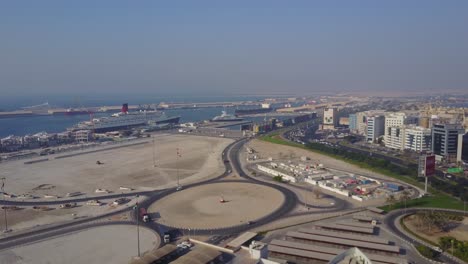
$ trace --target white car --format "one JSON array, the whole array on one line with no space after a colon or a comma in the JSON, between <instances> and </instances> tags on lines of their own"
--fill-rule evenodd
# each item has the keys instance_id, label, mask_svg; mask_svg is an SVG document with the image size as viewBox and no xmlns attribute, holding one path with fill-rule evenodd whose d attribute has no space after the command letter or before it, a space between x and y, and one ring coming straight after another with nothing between
<instances>
[{"instance_id":1,"label":"white car","mask_svg":"<svg viewBox=\"0 0 468 264\"><path fill-rule=\"evenodd\" d=\"M181 241L181 245L184 245L188 247L189 248L193 246L193 244L187 241L183 241L182 243Z\"/></svg>"},{"instance_id":2,"label":"white car","mask_svg":"<svg viewBox=\"0 0 468 264\"><path fill-rule=\"evenodd\" d=\"M178 191L182 190L182 186L180 184L178 187L177 185L176 191Z\"/></svg>"}]
</instances>

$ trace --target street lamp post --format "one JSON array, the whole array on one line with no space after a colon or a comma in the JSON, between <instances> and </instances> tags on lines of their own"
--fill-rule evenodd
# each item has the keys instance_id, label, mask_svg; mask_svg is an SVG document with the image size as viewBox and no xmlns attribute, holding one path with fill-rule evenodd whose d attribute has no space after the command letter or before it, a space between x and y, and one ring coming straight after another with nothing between
<instances>
[{"instance_id":1,"label":"street lamp post","mask_svg":"<svg viewBox=\"0 0 468 264\"><path fill-rule=\"evenodd\" d=\"M138 201L139 195L136 195L136 199L137 199L135 207L134 207L136 211L136 215L137 229L137 245L138 257L140 257L140 247L139 230L139 214Z\"/></svg>"},{"instance_id":2,"label":"street lamp post","mask_svg":"<svg viewBox=\"0 0 468 264\"><path fill-rule=\"evenodd\" d=\"M464 216L466 216L466 202L465 193L463 193L462 200L463 198L464 208Z\"/></svg>"},{"instance_id":3,"label":"street lamp post","mask_svg":"<svg viewBox=\"0 0 468 264\"><path fill-rule=\"evenodd\" d=\"M180 185L179 178L179 172L178 161L180 156L181 158L181 156L179 148L177 148L176 164L177 181L177 187L181 186Z\"/></svg>"},{"instance_id":4,"label":"street lamp post","mask_svg":"<svg viewBox=\"0 0 468 264\"><path fill-rule=\"evenodd\" d=\"M5 227L4 231L6 234L9 230L8 228L7 215L7 208L5 204L4 206L4 217ZM1 187L3 199L5 202L5 193L4 189L5 185L5 180L6 178L4 177L0 179L2 180L2 185Z\"/></svg>"},{"instance_id":5,"label":"street lamp post","mask_svg":"<svg viewBox=\"0 0 468 264\"><path fill-rule=\"evenodd\" d=\"M153 139L152 138L153 143L152 141L153 145L153 167L157 167L156 162L156 152L155 154L156 150L155 143L154 134L152 137Z\"/></svg>"},{"instance_id":6,"label":"street lamp post","mask_svg":"<svg viewBox=\"0 0 468 264\"><path fill-rule=\"evenodd\" d=\"M452 251L452 255L454 255L454 240L451 240Z\"/></svg>"}]
</instances>

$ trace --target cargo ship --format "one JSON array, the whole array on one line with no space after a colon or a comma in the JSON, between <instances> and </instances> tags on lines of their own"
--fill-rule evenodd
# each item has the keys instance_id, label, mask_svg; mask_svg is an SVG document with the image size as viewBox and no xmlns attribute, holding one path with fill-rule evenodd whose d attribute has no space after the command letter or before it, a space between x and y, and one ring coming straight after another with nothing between
<instances>
[{"instance_id":1,"label":"cargo ship","mask_svg":"<svg viewBox=\"0 0 468 264\"><path fill-rule=\"evenodd\" d=\"M213 122L227 122L238 121L242 121L243 119L244 118L240 118L234 115L229 114L228 115L226 111L222 111L222 114L219 116L217 116L210 120Z\"/></svg>"},{"instance_id":2,"label":"cargo ship","mask_svg":"<svg viewBox=\"0 0 468 264\"><path fill-rule=\"evenodd\" d=\"M96 133L103 133L112 131L116 131L130 129L136 127L151 125L170 124L178 124L181 116L176 116L170 117L166 116L163 112L155 111L144 111L128 112L128 104L123 104L121 112L116 113L109 117L96 118L89 121L81 122L74 126L68 129L71 131L84 130L92 130Z\"/></svg>"}]
</instances>

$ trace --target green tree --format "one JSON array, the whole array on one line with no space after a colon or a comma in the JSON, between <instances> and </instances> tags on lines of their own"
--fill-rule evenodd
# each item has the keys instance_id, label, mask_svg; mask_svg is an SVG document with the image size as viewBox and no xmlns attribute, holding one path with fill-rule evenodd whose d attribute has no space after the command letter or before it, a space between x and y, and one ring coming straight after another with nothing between
<instances>
[{"instance_id":1,"label":"green tree","mask_svg":"<svg viewBox=\"0 0 468 264\"><path fill-rule=\"evenodd\" d=\"M397 200L394 195L395 194L390 194L386 199L386 203L388 204L391 209L393 206L397 201Z\"/></svg>"}]
</instances>

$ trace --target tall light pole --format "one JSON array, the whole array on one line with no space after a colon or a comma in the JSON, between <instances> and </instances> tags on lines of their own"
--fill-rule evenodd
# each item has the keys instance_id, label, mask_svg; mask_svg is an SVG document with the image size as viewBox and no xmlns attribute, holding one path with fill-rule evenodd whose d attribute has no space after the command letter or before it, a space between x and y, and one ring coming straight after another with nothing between
<instances>
[{"instance_id":1,"label":"tall light pole","mask_svg":"<svg viewBox=\"0 0 468 264\"><path fill-rule=\"evenodd\" d=\"M178 160L181 155L180 156L179 148L177 148L176 164L177 181L177 187L181 186L180 185L179 180L179 173Z\"/></svg>"},{"instance_id":2,"label":"tall light pole","mask_svg":"<svg viewBox=\"0 0 468 264\"><path fill-rule=\"evenodd\" d=\"M10 230L8 228L7 217L7 208L5 204L4 209L4 216L5 228L4 232L6 233ZM3 197L4 202L5 200L5 193L4 189L5 185L5 179L7 178L3 177L0 179L2 180L2 184L1 188Z\"/></svg>"},{"instance_id":3,"label":"tall light pole","mask_svg":"<svg viewBox=\"0 0 468 264\"><path fill-rule=\"evenodd\" d=\"M452 250L452 255L454 255L454 241L452 238L451 242Z\"/></svg>"},{"instance_id":4,"label":"tall light pole","mask_svg":"<svg viewBox=\"0 0 468 264\"><path fill-rule=\"evenodd\" d=\"M138 200L139 196L137 193L136 198L136 203L134 209L136 210L136 214L137 230L137 246L138 256L140 259L140 247L139 230L139 215Z\"/></svg>"},{"instance_id":5,"label":"tall light pole","mask_svg":"<svg viewBox=\"0 0 468 264\"><path fill-rule=\"evenodd\" d=\"M156 167L156 159L155 155L156 157L155 150L155 142L154 135L152 135L153 151L153 167Z\"/></svg>"}]
</instances>

